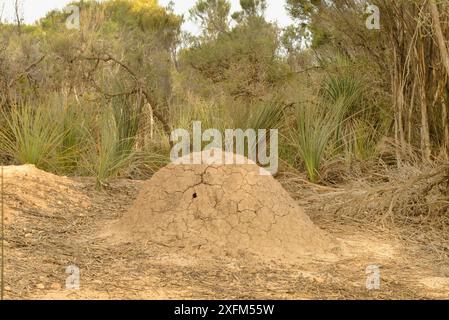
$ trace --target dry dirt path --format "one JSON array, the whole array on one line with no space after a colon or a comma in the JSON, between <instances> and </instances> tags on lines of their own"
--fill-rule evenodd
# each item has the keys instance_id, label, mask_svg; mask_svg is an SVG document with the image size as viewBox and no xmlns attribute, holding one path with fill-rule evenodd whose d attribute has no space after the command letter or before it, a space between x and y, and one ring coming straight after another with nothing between
<instances>
[{"instance_id":1,"label":"dry dirt path","mask_svg":"<svg viewBox=\"0 0 449 320\"><path fill-rule=\"evenodd\" d=\"M336 221L323 221L322 216L314 222L337 238L341 245L341 253L317 257L312 256L304 257L300 261L260 260L251 256L190 255L155 243L125 243L112 245L98 236L105 225L118 220L131 205L143 183L139 181L122 180L114 182L103 191L97 191L93 180L58 177L38 170L31 166L5 167L6 245L5 249L6 299L266 299L350 299L449 298L449 276L433 268L431 258L412 251L403 243L378 232L372 232L352 226L343 227ZM379 265L381 274L381 286L379 290L367 290L365 285L366 277L365 270L368 265ZM68 276L65 272L68 265L76 265L80 270L80 290L66 290L65 285Z\"/></svg>"}]
</instances>

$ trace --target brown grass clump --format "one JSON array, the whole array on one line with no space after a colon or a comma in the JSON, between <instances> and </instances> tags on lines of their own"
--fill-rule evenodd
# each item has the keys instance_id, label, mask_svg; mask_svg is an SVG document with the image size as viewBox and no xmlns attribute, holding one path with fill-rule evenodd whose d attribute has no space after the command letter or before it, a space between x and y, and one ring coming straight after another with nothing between
<instances>
[{"instance_id":1,"label":"brown grass clump","mask_svg":"<svg viewBox=\"0 0 449 320\"><path fill-rule=\"evenodd\" d=\"M325 213L327 221L330 216L344 224L358 224L367 228L376 227L385 230L394 230L399 237L411 244L419 245L426 251L435 253L443 260L449 259L449 165L444 165L434 168L420 169L416 167L404 167L395 171L386 170L382 173L372 173L368 178L351 181L345 185L338 188L313 185L293 175L286 175L281 179L285 187L291 192L301 195L300 200L309 211L314 213L317 219Z\"/></svg>"}]
</instances>

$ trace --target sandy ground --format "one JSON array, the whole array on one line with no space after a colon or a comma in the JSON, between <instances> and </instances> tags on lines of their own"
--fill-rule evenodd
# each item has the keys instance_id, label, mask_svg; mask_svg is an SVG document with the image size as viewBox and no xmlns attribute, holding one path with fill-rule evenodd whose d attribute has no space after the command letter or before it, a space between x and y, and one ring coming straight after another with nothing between
<instances>
[{"instance_id":1,"label":"sandy ground","mask_svg":"<svg viewBox=\"0 0 449 320\"><path fill-rule=\"evenodd\" d=\"M4 182L5 213L6 217L5 267L6 299L403 299L416 299L449 298L449 271L434 262L438 259L430 253L398 240L389 230L371 230L359 225L342 225L337 219L305 209L315 223L339 240L341 251L337 254L303 256L299 261L262 260L249 256L191 255L154 243L138 243L132 242L113 245L99 236L106 226L119 220L131 205L143 183L139 181L122 180L112 183L103 191L96 191L94 180L59 177L38 170L31 166L5 167ZM372 264L380 267L380 289L368 290L366 286L366 268ZM66 290L67 269L71 265L76 265L80 270L80 290Z\"/></svg>"}]
</instances>

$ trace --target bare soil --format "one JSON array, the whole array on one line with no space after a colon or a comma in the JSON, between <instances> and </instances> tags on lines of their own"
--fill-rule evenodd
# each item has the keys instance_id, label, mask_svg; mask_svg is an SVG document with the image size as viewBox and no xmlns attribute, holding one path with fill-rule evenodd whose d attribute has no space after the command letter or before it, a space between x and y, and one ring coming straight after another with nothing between
<instances>
[{"instance_id":1,"label":"bare soil","mask_svg":"<svg viewBox=\"0 0 449 320\"><path fill-rule=\"evenodd\" d=\"M316 211L316 198L313 204L307 201L307 191L302 199L295 195L296 202L302 207L314 223L338 243L339 251L316 255L306 253L296 260L278 256L260 258L250 254L236 255L221 249L211 254L209 249L195 253L178 246L167 246L167 242L143 241L144 237L130 237L128 241L113 241L105 235L105 229L125 219L138 195L148 191L148 181L117 180L101 191L96 190L94 179L60 177L38 170L32 166L4 167L6 232L5 237L6 299L272 299L418 299L449 298L449 271L437 263L437 257L417 246L399 239L391 229L373 229L357 223L344 225L336 216ZM381 286L379 290L368 290L365 285L366 277L365 270L368 265L379 265L381 273ZM65 289L68 265L77 265L81 271L80 291Z\"/></svg>"}]
</instances>

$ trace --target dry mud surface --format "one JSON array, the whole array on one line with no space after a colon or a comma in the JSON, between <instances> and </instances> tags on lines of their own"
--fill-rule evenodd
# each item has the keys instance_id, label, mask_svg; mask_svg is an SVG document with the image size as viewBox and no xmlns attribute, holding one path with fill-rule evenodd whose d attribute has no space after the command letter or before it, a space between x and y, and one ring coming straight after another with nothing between
<instances>
[{"instance_id":1,"label":"dry mud surface","mask_svg":"<svg viewBox=\"0 0 449 320\"><path fill-rule=\"evenodd\" d=\"M334 240L317 227L275 179L270 175L260 175L260 169L256 164L234 165L187 165L171 164L156 173L149 181L144 184L137 199L131 208L115 225L106 227L105 233L109 233L116 239L126 242L132 240L136 241L151 242L169 247L177 248L187 255L216 256L227 255L237 257L254 254L261 258L275 258L292 259L309 254L317 255L339 249Z\"/></svg>"},{"instance_id":2,"label":"dry mud surface","mask_svg":"<svg viewBox=\"0 0 449 320\"><path fill-rule=\"evenodd\" d=\"M104 191L97 191L93 180L60 177L38 170L32 166L4 167L5 250L6 299L309 299L348 299L449 298L449 273L434 265L432 257L391 236L389 232L371 231L359 226L343 226L330 216L326 221L321 213L319 219L305 207L306 216L275 180L271 181L269 190L262 190L267 181L257 188L259 177L254 184L255 188L237 187L244 180L240 172L228 181L213 181L219 175L205 176L210 167L201 168L183 181L162 188L176 188L180 193L168 204L166 196L154 202L169 205L165 213L168 220L160 219L160 224L148 226L157 210L141 199L151 196L156 187L151 182L120 180L110 184ZM284 219L290 215L280 216L282 229L269 235L264 250L254 248L249 240L235 241L236 236L221 238L220 230L230 230L219 224L195 237L185 230L199 231L204 225L196 227L187 223L187 230L176 218L169 228L166 222L178 216L181 209L187 213L184 219L197 215L204 220L219 216L219 206L230 207L235 202L243 204L242 192L250 192L257 203L272 204L268 219L272 219L280 212L277 207L286 205L299 213L297 217ZM379 290L367 290L365 269L370 265L380 266L381 285ZM66 268L71 265L80 267L80 290L66 290ZM249 224L246 230L251 236L263 238L262 232L270 231L266 227ZM213 203L201 202L219 195L218 188L224 185L237 188L234 192L225 193ZM280 245L289 239L276 254L267 254L270 250L279 246L270 247L271 237L278 238ZM163 184L166 176L163 172L154 178ZM232 218L227 217L219 223L229 224ZM237 206L233 212L238 215L243 211ZM290 252L295 245L300 245L299 251ZM277 201L269 200L278 193ZM315 245L318 249L315 255L312 249ZM255 203L247 203L253 209Z\"/></svg>"}]
</instances>

